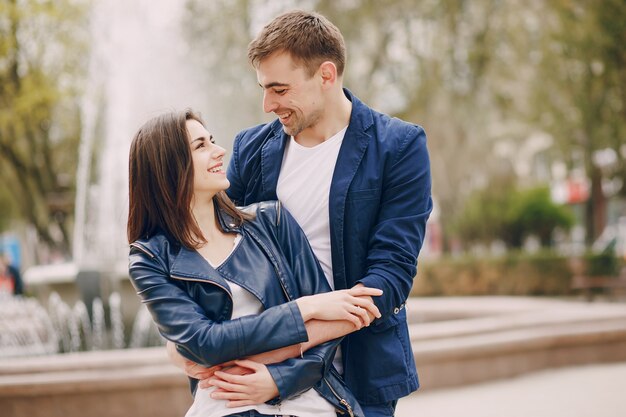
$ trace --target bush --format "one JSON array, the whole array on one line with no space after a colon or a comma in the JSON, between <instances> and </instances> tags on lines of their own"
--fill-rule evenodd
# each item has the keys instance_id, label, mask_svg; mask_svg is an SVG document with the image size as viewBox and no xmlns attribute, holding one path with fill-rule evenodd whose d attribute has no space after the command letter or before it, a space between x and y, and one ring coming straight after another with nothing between
<instances>
[{"instance_id":1,"label":"bush","mask_svg":"<svg viewBox=\"0 0 626 417\"><path fill-rule=\"evenodd\" d=\"M549 190L546 186L515 192L511 199L512 203L509 209L509 213L505 228L504 240L517 249L522 246L524 239L530 235L534 235L539 238L542 246L546 247L550 246L552 235L555 229L569 230L574 224L574 217L570 210L565 206L555 204L551 199Z\"/></svg>"},{"instance_id":2,"label":"bush","mask_svg":"<svg viewBox=\"0 0 626 417\"><path fill-rule=\"evenodd\" d=\"M411 296L467 296L490 295L539 296L561 296L570 294L573 274L569 258L555 253L546 251L535 254L512 252L504 256L495 258L476 258L472 257L456 258L445 258L435 261L420 261ZM593 268L609 265L614 265L617 271L620 265L620 259L611 255L586 255L583 260L586 266L587 273L591 273Z\"/></svg>"},{"instance_id":3,"label":"bush","mask_svg":"<svg viewBox=\"0 0 626 417\"><path fill-rule=\"evenodd\" d=\"M468 200L461 215L454 223L453 229L464 242L488 244L496 240L502 240L511 248L521 248L525 238L532 235L537 236L544 247L550 246L552 235L555 229L569 230L574 223L574 217L569 208L552 202L548 187L540 187L519 191L512 185L494 185L480 191L475 192Z\"/></svg>"}]
</instances>

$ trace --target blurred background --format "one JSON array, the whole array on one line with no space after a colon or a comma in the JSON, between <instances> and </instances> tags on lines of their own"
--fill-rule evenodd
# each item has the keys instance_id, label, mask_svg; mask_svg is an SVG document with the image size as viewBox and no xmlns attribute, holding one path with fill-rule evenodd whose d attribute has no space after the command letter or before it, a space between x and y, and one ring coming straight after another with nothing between
<instances>
[{"instance_id":1,"label":"blurred background","mask_svg":"<svg viewBox=\"0 0 626 417\"><path fill-rule=\"evenodd\" d=\"M53 292L68 304L84 299L89 321L94 319L93 300L104 299L105 323L113 323L112 303L134 315L139 306L126 277L127 158L131 137L143 121L164 111L191 107L200 112L220 145L230 150L233 136L244 127L272 120L261 109L262 92L246 57L247 44L270 18L293 7L321 12L337 25L345 36L348 54L344 85L373 108L425 127L432 165L434 210L430 220L413 293L415 297L446 296L548 296L562 300L597 300L623 305L626 249L626 4L623 0L506 0L301 0L129 0L124 2L99 0L0 0L0 253L22 282L6 284L4 292L19 292L48 304ZM81 350L79 345L63 343L57 351ZM129 324L118 338L129 338ZM107 298L121 292L121 302Z\"/></svg>"},{"instance_id":2,"label":"blurred background","mask_svg":"<svg viewBox=\"0 0 626 417\"><path fill-rule=\"evenodd\" d=\"M94 236L112 235L107 243L118 240L125 221L127 147L136 128L149 117L166 110L191 106L199 110L219 141L228 149L237 130L268 120L261 110L261 92L246 58L246 44L273 15L293 7L315 9L329 17L343 31L349 51L345 85L374 108L424 126L428 134L436 206L422 257L428 259L451 256L503 256L510 252L574 254L608 250L622 258L626 251L624 236L626 157L626 42L624 1L411 1L407 0L269 1L130 1L125 3L79 0L3 0L0 7L0 73L1 79L0 126L0 226L3 244L19 267L71 260L82 262Z\"/></svg>"}]
</instances>

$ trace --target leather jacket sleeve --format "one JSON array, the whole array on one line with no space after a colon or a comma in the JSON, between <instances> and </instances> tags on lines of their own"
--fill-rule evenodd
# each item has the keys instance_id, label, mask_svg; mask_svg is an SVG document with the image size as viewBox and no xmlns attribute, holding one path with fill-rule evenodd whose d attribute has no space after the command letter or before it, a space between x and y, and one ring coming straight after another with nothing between
<instances>
[{"instance_id":1,"label":"leather jacket sleeve","mask_svg":"<svg viewBox=\"0 0 626 417\"><path fill-rule=\"evenodd\" d=\"M382 197L377 221L370 235L366 274L359 282L366 286L383 289L383 296L373 298L383 317L373 322L373 326L380 325L396 314L403 308L408 297L416 274L417 258L424 239L426 222L432 209L430 166L426 143L426 137L422 127L412 126L400 142L396 150L395 158L385 171Z\"/></svg>"},{"instance_id":2,"label":"leather jacket sleeve","mask_svg":"<svg viewBox=\"0 0 626 417\"><path fill-rule=\"evenodd\" d=\"M267 365L267 367L278 388L280 400L288 399L301 393L315 386L325 375L332 363L334 357L335 351L341 340L340 338L321 344L310 349L303 354L302 358L297 358L289 359L279 363Z\"/></svg>"},{"instance_id":3,"label":"leather jacket sleeve","mask_svg":"<svg viewBox=\"0 0 626 417\"><path fill-rule=\"evenodd\" d=\"M187 291L174 283L169 278L167 270L158 257L152 258L145 253L133 247L130 254L130 274L131 280L142 300L147 306L162 335L167 339L177 344L179 352L187 358L204 366L211 366L235 359L307 341L308 337L301 315L295 301L272 307L257 315L230 320L220 317L213 317L189 295ZM207 303L224 299L224 294L215 292L203 294L214 299L208 299Z\"/></svg>"}]
</instances>

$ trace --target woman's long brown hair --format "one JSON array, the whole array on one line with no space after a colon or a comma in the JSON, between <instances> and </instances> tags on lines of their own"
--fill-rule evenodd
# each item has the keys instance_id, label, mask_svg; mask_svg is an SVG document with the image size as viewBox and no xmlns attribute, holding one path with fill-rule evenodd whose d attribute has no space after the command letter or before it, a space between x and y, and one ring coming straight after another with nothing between
<instances>
[{"instance_id":1,"label":"woman's long brown hair","mask_svg":"<svg viewBox=\"0 0 626 417\"><path fill-rule=\"evenodd\" d=\"M194 180L191 153L186 125L187 120L195 120L204 125L200 117L191 110L180 112L170 112L154 118L145 123L134 136L130 149L129 164L129 213L127 227L127 236L129 243L152 236L159 231L165 233L168 237L189 248L198 248L206 242L191 210ZM215 210L221 210L232 217L238 227L250 217L238 210L223 190L213 197Z\"/></svg>"}]
</instances>

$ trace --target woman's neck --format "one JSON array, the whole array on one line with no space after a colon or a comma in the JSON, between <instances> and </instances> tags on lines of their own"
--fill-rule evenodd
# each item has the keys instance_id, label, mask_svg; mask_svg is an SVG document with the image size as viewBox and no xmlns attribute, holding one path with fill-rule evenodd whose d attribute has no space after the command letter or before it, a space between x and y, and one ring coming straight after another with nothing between
<instances>
[{"instance_id":1,"label":"woman's neck","mask_svg":"<svg viewBox=\"0 0 626 417\"><path fill-rule=\"evenodd\" d=\"M214 266L222 263L231 252L234 244L235 234L223 232L217 223L213 200L211 199L207 202L194 202L192 209L194 216L202 234L207 243L196 250Z\"/></svg>"},{"instance_id":2,"label":"woman's neck","mask_svg":"<svg viewBox=\"0 0 626 417\"><path fill-rule=\"evenodd\" d=\"M192 211L196 221L202 233L204 238L208 241L222 233L217 224L213 199L211 198L206 201L194 200L192 208Z\"/></svg>"}]
</instances>

